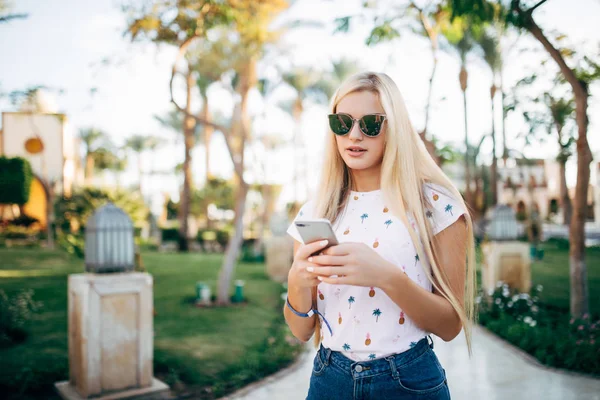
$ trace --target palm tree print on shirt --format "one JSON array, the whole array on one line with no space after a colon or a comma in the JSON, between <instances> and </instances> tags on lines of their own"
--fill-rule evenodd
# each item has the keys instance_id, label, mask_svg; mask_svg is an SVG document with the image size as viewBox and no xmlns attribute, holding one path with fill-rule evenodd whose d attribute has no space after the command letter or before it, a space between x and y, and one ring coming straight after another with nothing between
<instances>
[{"instance_id":1,"label":"palm tree print on shirt","mask_svg":"<svg viewBox=\"0 0 600 400\"><path fill-rule=\"evenodd\" d=\"M376 359L376 355L372 353L372 354L369 355L369 359L372 360Z\"/></svg>"},{"instance_id":2,"label":"palm tree print on shirt","mask_svg":"<svg viewBox=\"0 0 600 400\"><path fill-rule=\"evenodd\" d=\"M365 222L364 221L364 219L368 218L368 214L366 213L365 213L360 217L361 219L361 223Z\"/></svg>"},{"instance_id":3,"label":"palm tree print on shirt","mask_svg":"<svg viewBox=\"0 0 600 400\"><path fill-rule=\"evenodd\" d=\"M352 296L351 295L348 299L349 304L349 308L350 310L352 305L355 301L355 298Z\"/></svg>"},{"instance_id":4,"label":"palm tree print on shirt","mask_svg":"<svg viewBox=\"0 0 600 400\"><path fill-rule=\"evenodd\" d=\"M345 351L349 351L351 348L352 347L348 344L346 342L343 346L343 348Z\"/></svg>"},{"instance_id":5,"label":"palm tree print on shirt","mask_svg":"<svg viewBox=\"0 0 600 400\"><path fill-rule=\"evenodd\" d=\"M411 342L410 344L410 348L414 348L412 347L416 346L417 342Z\"/></svg>"},{"instance_id":6,"label":"palm tree print on shirt","mask_svg":"<svg viewBox=\"0 0 600 400\"><path fill-rule=\"evenodd\" d=\"M416 265L419 260L419 256L417 253L415 256L415 268L416 266Z\"/></svg>"},{"instance_id":7,"label":"palm tree print on shirt","mask_svg":"<svg viewBox=\"0 0 600 400\"><path fill-rule=\"evenodd\" d=\"M433 214L431 210L427 210L426 215L428 218L432 218Z\"/></svg>"},{"instance_id":8,"label":"palm tree print on shirt","mask_svg":"<svg viewBox=\"0 0 600 400\"><path fill-rule=\"evenodd\" d=\"M392 220L391 219L387 219L389 220L385 221L386 229L389 228L389 225L392 224Z\"/></svg>"},{"instance_id":9,"label":"palm tree print on shirt","mask_svg":"<svg viewBox=\"0 0 600 400\"><path fill-rule=\"evenodd\" d=\"M373 311L372 315L376 317L376 322L378 322L378 319L382 313L379 308L378 310L378 308Z\"/></svg>"},{"instance_id":10,"label":"palm tree print on shirt","mask_svg":"<svg viewBox=\"0 0 600 400\"><path fill-rule=\"evenodd\" d=\"M447 204L445 208L445 212L450 212L450 213L453 217L452 211L452 207L453 209L452 205L448 204Z\"/></svg>"}]
</instances>

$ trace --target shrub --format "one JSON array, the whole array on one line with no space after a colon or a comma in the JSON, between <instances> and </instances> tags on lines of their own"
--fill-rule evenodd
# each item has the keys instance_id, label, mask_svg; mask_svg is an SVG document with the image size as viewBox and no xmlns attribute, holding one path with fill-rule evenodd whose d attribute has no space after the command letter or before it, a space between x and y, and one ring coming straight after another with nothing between
<instances>
[{"instance_id":1,"label":"shrub","mask_svg":"<svg viewBox=\"0 0 600 400\"><path fill-rule=\"evenodd\" d=\"M10 224L16 226L18 226L29 227L35 223L39 222L40 221L36 218L24 214L12 220L10 220Z\"/></svg>"},{"instance_id":2,"label":"shrub","mask_svg":"<svg viewBox=\"0 0 600 400\"><path fill-rule=\"evenodd\" d=\"M16 343L22 342L26 339L27 333L23 328L26 321L31 318L32 313L37 311L41 307L41 303L33 301L33 290L29 289L23 290L10 297L0 288L0 347L6 347Z\"/></svg>"},{"instance_id":3,"label":"shrub","mask_svg":"<svg viewBox=\"0 0 600 400\"><path fill-rule=\"evenodd\" d=\"M178 241L179 239L179 229L177 228L161 228L161 233L162 241Z\"/></svg>"},{"instance_id":4,"label":"shrub","mask_svg":"<svg viewBox=\"0 0 600 400\"><path fill-rule=\"evenodd\" d=\"M598 340L600 332L600 319L593 319L588 313L580 319L569 319L563 311L553 309L539 302L539 295L543 288L540 284L532 288L531 294L519 293L500 282L494 291L487 293L480 292L476 300L478 304L479 322L490 330L514 345L519 347L536 358L542 363L553 367L566 369L600 376L600 344Z\"/></svg>"}]
</instances>

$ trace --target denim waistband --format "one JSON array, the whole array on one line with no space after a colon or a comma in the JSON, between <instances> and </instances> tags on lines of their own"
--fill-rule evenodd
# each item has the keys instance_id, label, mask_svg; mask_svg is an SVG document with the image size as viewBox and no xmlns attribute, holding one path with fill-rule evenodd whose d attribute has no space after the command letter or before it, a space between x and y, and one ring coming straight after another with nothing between
<instances>
[{"instance_id":1,"label":"denim waistband","mask_svg":"<svg viewBox=\"0 0 600 400\"><path fill-rule=\"evenodd\" d=\"M383 373L387 373L391 370L393 374L396 374L396 368L408 363L420 356L430 348L433 349L433 340L429 335L419 340L416 345L406 351L378 359L365 361L355 361L343 355L341 352L335 351L325 347L321 344L319 350L322 360L326 365L333 364L349 375L355 374L359 372L361 376L375 376Z\"/></svg>"}]
</instances>

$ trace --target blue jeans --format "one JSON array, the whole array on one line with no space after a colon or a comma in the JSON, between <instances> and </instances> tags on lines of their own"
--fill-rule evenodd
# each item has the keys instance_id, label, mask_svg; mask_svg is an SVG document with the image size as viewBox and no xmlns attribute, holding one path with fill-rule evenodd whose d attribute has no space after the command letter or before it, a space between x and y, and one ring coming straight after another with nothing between
<instances>
[{"instance_id":1,"label":"blue jeans","mask_svg":"<svg viewBox=\"0 0 600 400\"><path fill-rule=\"evenodd\" d=\"M370 361L355 361L348 358L339 352L333 351L321 345L315 357L307 400L325 400L329 399L342 400L399 399L419 399L444 400L451 399L445 372L433 350L433 339L429 345L427 337L423 337L414 347L401 353Z\"/></svg>"}]
</instances>

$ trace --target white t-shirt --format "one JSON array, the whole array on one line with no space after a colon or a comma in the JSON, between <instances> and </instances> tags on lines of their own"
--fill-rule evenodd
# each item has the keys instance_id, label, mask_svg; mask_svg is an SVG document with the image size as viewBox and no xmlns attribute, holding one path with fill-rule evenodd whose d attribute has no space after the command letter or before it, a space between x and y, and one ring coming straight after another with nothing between
<instances>
[{"instance_id":1,"label":"white t-shirt","mask_svg":"<svg viewBox=\"0 0 600 400\"><path fill-rule=\"evenodd\" d=\"M429 333L417 327L407 315L381 289L348 285L334 285L326 283L320 283L317 288L317 308L325 317L331 326L334 335L329 334L326 324L321 321L321 334L323 346L342 353L355 361L375 359L402 352L410 348ZM384 202L381 190L366 192L351 192L351 198L338 220L334 225L334 230L339 242L359 242L366 243L385 259L403 270L409 278L428 291L432 292L432 286L426 276L411 238L402 221L393 215ZM434 233L438 233L456 221L465 211L463 206L455 199L449 196L447 190L436 184L428 183L422 188L433 206L426 214L429 219ZM314 218L314 201L308 201L301 208L294 220ZM296 241L303 242L293 222L287 231ZM406 217L411 224L415 221L410 215Z\"/></svg>"}]
</instances>

